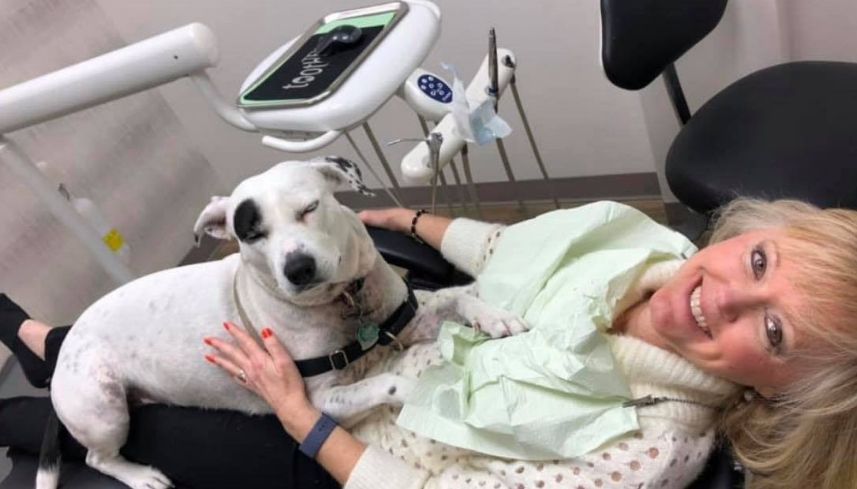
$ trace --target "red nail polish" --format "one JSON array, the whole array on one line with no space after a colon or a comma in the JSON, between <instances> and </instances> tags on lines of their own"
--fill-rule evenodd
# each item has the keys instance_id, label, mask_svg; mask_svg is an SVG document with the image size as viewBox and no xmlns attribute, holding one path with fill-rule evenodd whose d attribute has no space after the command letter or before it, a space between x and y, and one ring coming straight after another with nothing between
<instances>
[{"instance_id":1,"label":"red nail polish","mask_svg":"<svg viewBox=\"0 0 857 489\"><path fill-rule=\"evenodd\" d=\"M213 364L216 363L214 357L211 355L206 355L205 358L207 361Z\"/></svg>"},{"instance_id":2,"label":"red nail polish","mask_svg":"<svg viewBox=\"0 0 857 489\"><path fill-rule=\"evenodd\" d=\"M230 326L228 322L224 322L223 325L226 330L229 330L230 328Z\"/></svg>"},{"instance_id":3,"label":"red nail polish","mask_svg":"<svg viewBox=\"0 0 857 489\"><path fill-rule=\"evenodd\" d=\"M261 335L263 339L266 339L272 336L273 334L272 330L268 328L266 328L262 330Z\"/></svg>"},{"instance_id":4,"label":"red nail polish","mask_svg":"<svg viewBox=\"0 0 857 489\"><path fill-rule=\"evenodd\" d=\"M209 338L205 338L204 341L204 343L210 346L213 346L213 343L211 339Z\"/></svg>"}]
</instances>

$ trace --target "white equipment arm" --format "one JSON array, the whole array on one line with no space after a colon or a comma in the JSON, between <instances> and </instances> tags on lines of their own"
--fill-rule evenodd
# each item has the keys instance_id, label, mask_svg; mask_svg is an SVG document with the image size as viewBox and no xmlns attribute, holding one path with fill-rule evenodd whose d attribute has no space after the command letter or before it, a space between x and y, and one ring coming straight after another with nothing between
<instances>
[{"instance_id":1,"label":"white equipment arm","mask_svg":"<svg viewBox=\"0 0 857 489\"><path fill-rule=\"evenodd\" d=\"M216 65L219 57L215 36L207 26L199 23L193 23L188 25L22 83L0 91L0 134L6 133L161 85ZM243 119L239 112L233 108L237 115Z\"/></svg>"}]
</instances>

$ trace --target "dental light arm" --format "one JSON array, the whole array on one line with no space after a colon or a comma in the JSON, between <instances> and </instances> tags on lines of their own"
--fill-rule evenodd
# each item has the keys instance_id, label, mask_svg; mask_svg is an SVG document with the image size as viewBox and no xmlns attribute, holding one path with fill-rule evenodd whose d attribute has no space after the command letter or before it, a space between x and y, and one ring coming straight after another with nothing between
<instances>
[{"instance_id":1,"label":"dental light arm","mask_svg":"<svg viewBox=\"0 0 857 489\"><path fill-rule=\"evenodd\" d=\"M257 132L260 130L244 117L244 116L233 104L227 103L219 93L205 70L203 70L193 73L189 76L199 90L209 102L214 110L222 119L235 127L248 132Z\"/></svg>"},{"instance_id":2,"label":"dental light arm","mask_svg":"<svg viewBox=\"0 0 857 489\"><path fill-rule=\"evenodd\" d=\"M161 85L192 74L201 73L218 62L218 51L214 34L204 24L194 23L22 83L0 91L0 135ZM208 81L209 87L202 88L205 82L197 83L222 118L244 130L256 130L237 109L222 101Z\"/></svg>"}]
</instances>

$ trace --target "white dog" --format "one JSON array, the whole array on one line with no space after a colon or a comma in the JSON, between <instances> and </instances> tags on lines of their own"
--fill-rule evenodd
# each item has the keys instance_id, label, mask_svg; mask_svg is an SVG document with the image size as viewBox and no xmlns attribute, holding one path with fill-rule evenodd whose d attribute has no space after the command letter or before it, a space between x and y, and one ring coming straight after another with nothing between
<instances>
[{"instance_id":1,"label":"white dog","mask_svg":"<svg viewBox=\"0 0 857 489\"><path fill-rule=\"evenodd\" d=\"M266 403L223 371L205 363L203 338L217 336L229 339L221 324L230 320L256 335L262 327L271 327L300 365L304 363L307 390L314 405L345 423L382 403L401 403L412 388L412 381L390 373L361 379L377 352L354 359L377 343L408 342L408 338L435 337L440 313L457 312L460 319L478 325L493 337L520 332L526 327L511 314L486 305L460 288L436 293L405 332L401 321L412 317L417 305L405 282L381 259L358 216L334 200L333 190L347 183L364 192L357 167L340 157L306 162L285 162L242 182L229 197L215 197L198 218L195 235L205 232L217 238L239 240L240 252L221 260L162 271L140 278L104 296L83 313L64 341L51 385L51 395L56 414L75 439L87 448L86 464L136 489L163 489L171 483L158 469L129 462L118 454L128 435L129 403L145 401L262 413L272 412ZM47 462L39 466L38 489L56 488L59 467Z\"/></svg>"}]
</instances>

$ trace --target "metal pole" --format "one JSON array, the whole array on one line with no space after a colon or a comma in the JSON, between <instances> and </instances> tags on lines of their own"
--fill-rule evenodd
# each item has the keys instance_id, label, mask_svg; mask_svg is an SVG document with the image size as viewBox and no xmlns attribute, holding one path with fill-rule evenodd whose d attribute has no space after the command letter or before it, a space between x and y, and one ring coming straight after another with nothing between
<instances>
[{"instance_id":1,"label":"metal pole","mask_svg":"<svg viewBox=\"0 0 857 489\"><path fill-rule=\"evenodd\" d=\"M498 59L496 35L495 28L491 27L489 31L489 60L488 64L490 85L488 90L490 95L494 98L494 109L497 113L499 105L499 98Z\"/></svg>"},{"instance_id":2,"label":"metal pole","mask_svg":"<svg viewBox=\"0 0 857 489\"><path fill-rule=\"evenodd\" d=\"M451 215L453 214L454 208L451 200L449 194L449 190L448 183L442 169L438 169L438 175L443 192L444 200L446 204Z\"/></svg>"},{"instance_id":3,"label":"metal pole","mask_svg":"<svg viewBox=\"0 0 857 489\"><path fill-rule=\"evenodd\" d=\"M347 139L363 164L372 174L383 188L388 195L395 204L400 207L405 207L396 195L392 192L387 184L380 177L374 169L369 163L348 130L345 133Z\"/></svg>"},{"instance_id":4,"label":"metal pole","mask_svg":"<svg viewBox=\"0 0 857 489\"><path fill-rule=\"evenodd\" d=\"M465 213L469 213L469 207L465 195L464 186L462 183L459 173L457 169L456 163L453 157L449 162L449 166L452 172L457 188L457 192L458 200L461 204Z\"/></svg>"},{"instance_id":5,"label":"metal pole","mask_svg":"<svg viewBox=\"0 0 857 489\"><path fill-rule=\"evenodd\" d=\"M449 194L449 188L444 174L442 169L436 169L436 176L439 177L443 191L444 199L446 203L449 210L451 217L453 214L453 206ZM418 114L418 119L422 130L425 137L428 138L429 133L429 129L428 125L426 121L422 116ZM431 191L434 192L434 189Z\"/></svg>"},{"instance_id":6,"label":"metal pole","mask_svg":"<svg viewBox=\"0 0 857 489\"><path fill-rule=\"evenodd\" d=\"M443 136L439 133L431 133L426 139L426 143L429 147L431 159L431 166L433 170L431 201L431 212L436 214L436 194L439 171L439 161L440 151L443 141Z\"/></svg>"},{"instance_id":7,"label":"metal pole","mask_svg":"<svg viewBox=\"0 0 857 489\"><path fill-rule=\"evenodd\" d=\"M543 176L548 185L549 194L554 202L557 209L561 207L555 193L539 150L536 143L532 130L525 112L523 106L517 86L516 81L516 74L511 79L510 83L514 99L532 149L538 165ZM508 56L503 63L512 63Z\"/></svg>"},{"instance_id":8,"label":"metal pole","mask_svg":"<svg viewBox=\"0 0 857 489\"><path fill-rule=\"evenodd\" d=\"M471 199L475 206L477 211L477 214L480 219L484 219L483 213L480 205L480 201L472 177L470 166L468 145L465 143L461 151L463 167L467 184Z\"/></svg>"},{"instance_id":9,"label":"metal pole","mask_svg":"<svg viewBox=\"0 0 857 489\"><path fill-rule=\"evenodd\" d=\"M13 170L15 174L25 182L47 206L54 216L82 241L109 275L117 284L121 285L134 279L135 275L105 244L86 220L72 207L70 202L63 198L53 185L44 176L20 148L12 141L0 134L0 160Z\"/></svg>"},{"instance_id":10,"label":"metal pole","mask_svg":"<svg viewBox=\"0 0 857 489\"><path fill-rule=\"evenodd\" d=\"M496 144L506 173L509 181L516 184L516 180L510 164L503 140L501 139L496 139ZM517 200L519 207L523 214L526 214L527 211L524 202L519 197ZM520 190L517 188L516 192Z\"/></svg>"},{"instance_id":11,"label":"metal pole","mask_svg":"<svg viewBox=\"0 0 857 489\"><path fill-rule=\"evenodd\" d=\"M498 72L499 74L496 32L493 26L489 31L489 60L488 64L489 72L489 83L488 92L494 99L494 107L495 113L499 111L499 85ZM517 183L503 142L499 137L496 141L497 146L508 180L513 183ZM517 199L519 207L523 214L526 214L526 208L521 198Z\"/></svg>"},{"instance_id":12,"label":"metal pole","mask_svg":"<svg viewBox=\"0 0 857 489\"><path fill-rule=\"evenodd\" d=\"M382 149L368 123L369 122L364 122L362 126L369 140L388 177L394 189L397 196L400 196L400 188L397 180L392 170Z\"/></svg>"}]
</instances>

